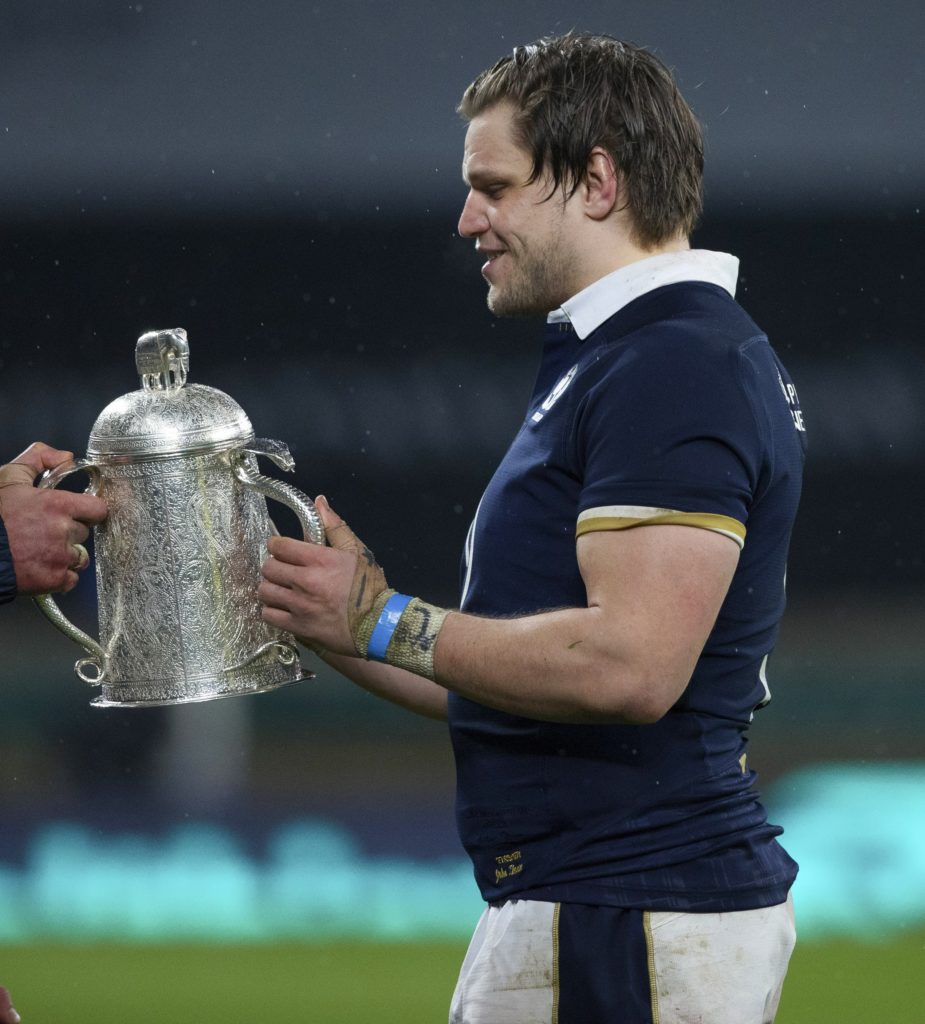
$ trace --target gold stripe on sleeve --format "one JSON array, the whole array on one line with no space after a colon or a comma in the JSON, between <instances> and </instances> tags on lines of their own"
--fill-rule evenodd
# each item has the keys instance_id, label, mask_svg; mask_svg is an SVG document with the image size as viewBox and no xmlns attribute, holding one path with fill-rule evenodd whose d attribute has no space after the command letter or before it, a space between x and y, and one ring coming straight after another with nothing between
<instances>
[{"instance_id":1,"label":"gold stripe on sleeve","mask_svg":"<svg viewBox=\"0 0 925 1024\"><path fill-rule=\"evenodd\" d=\"M731 539L742 549L746 534L745 526L737 520L721 514L697 512L687 512L671 509L637 506L605 506L586 510L579 515L576 528L576 538L588 533L605 530L622 530L644 525L681 525L704 529L719 533Z\"/></svg>"}]
</instances>

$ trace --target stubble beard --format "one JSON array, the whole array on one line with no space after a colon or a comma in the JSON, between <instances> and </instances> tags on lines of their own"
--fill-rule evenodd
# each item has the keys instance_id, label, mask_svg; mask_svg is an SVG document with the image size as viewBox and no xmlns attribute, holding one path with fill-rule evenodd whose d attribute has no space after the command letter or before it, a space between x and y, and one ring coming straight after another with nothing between
<instances>
[{"instance_id":1,"label":"stubble beard","mask_svg":"<svg viewBox=\"0 0 925 1024\"><path fill-rule=\"evenodd\" d=\"M545 315L558 307L572 295L567 286L572 261L558 244L536 254L521 252L516 255L509 250L503 258L511 260L513 264L507 281L501 286L490 285L487 297L487 304L490 311L498 317L527 317Z\"/></svg>"}]
</instances>

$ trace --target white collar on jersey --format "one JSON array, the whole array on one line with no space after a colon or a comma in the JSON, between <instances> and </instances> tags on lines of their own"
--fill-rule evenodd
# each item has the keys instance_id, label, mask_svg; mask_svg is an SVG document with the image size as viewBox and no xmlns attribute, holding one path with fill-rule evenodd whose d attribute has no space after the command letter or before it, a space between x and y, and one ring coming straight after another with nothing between
<instances>
[{"instance_id":1,"label":"white collar on jersey","mask_svg":"<svg viewBox=\"0 0 925 1024\"><path fill-rule=\"evenodd\" d=\"M707 250L692 249L655 255L632 263L613 272L598 280L568 300L558 309L549 314L548 323L570 321L576 333L582 340L631 301L651 291L666 285L684 282L703 282L718 285L734 297L739 263L737 258L729 254Z\"/></svg>"}]
</instances>

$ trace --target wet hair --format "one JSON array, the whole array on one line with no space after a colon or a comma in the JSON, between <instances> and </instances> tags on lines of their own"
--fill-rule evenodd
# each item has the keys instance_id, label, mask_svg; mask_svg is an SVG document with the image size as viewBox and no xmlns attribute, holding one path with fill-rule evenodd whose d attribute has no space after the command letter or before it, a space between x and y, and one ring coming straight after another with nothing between
<instances>
[{"instance_id":1,"label":"wet hair","mask_svg":"<svg viewBox=\"0 0 925 1024\"><path fill-rule=\"evenodd\" d=\"M588 159L595 146L603 147L614 160L624 192L624 204L630 213L634 240L647 249L693 231L702 210L703 144L700 124L679 91L670 70L649 51L607 36L571 33L519 47L476 78L465 91L457 111L468 121L499 103L514 104L516 140L532 157L531 184L548 174L552 185L550 196L561 188L571 197L585 178Z\"/></svg>"}]
</instances>

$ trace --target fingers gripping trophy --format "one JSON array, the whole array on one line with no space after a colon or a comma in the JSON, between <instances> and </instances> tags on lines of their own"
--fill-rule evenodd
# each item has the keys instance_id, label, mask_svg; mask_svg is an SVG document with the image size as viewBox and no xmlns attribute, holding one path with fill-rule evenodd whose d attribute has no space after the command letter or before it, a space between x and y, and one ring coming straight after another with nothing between
<instances>
[{"instance_id":1,"label":"fingers gripping trophy","mask_svg":"<svg viewBox=\"0 0 925 1024\"><path fill-rule=\"evenodd\" d=\"M286 471L295 463L283 442L257 438L243 409L225 393L204 385L188 384L189 346L185 330L179 328L146 333L139 338L135 355L142 388L114 400L101 412L91 431L86 457L46 472L38 486L52 488L73 473L87 473L90 492L106 499L110 514L94 535L99 614L98 641L72 624L49 595L35 599L47 618L87 652L74 666L79 679L102 689L92 704L98 707L142 707L203 701L221 697L266 691L305 678L294 636L263 622L257 592L268 539L276 532L268 516L266 497L280 502L296 513L306 541L324 544L324 528L312 501L289 484L260 474L256 460L261 454ZM89 556L84 548L75 546L75 565Z\"/></svg>"}]
</instances>

